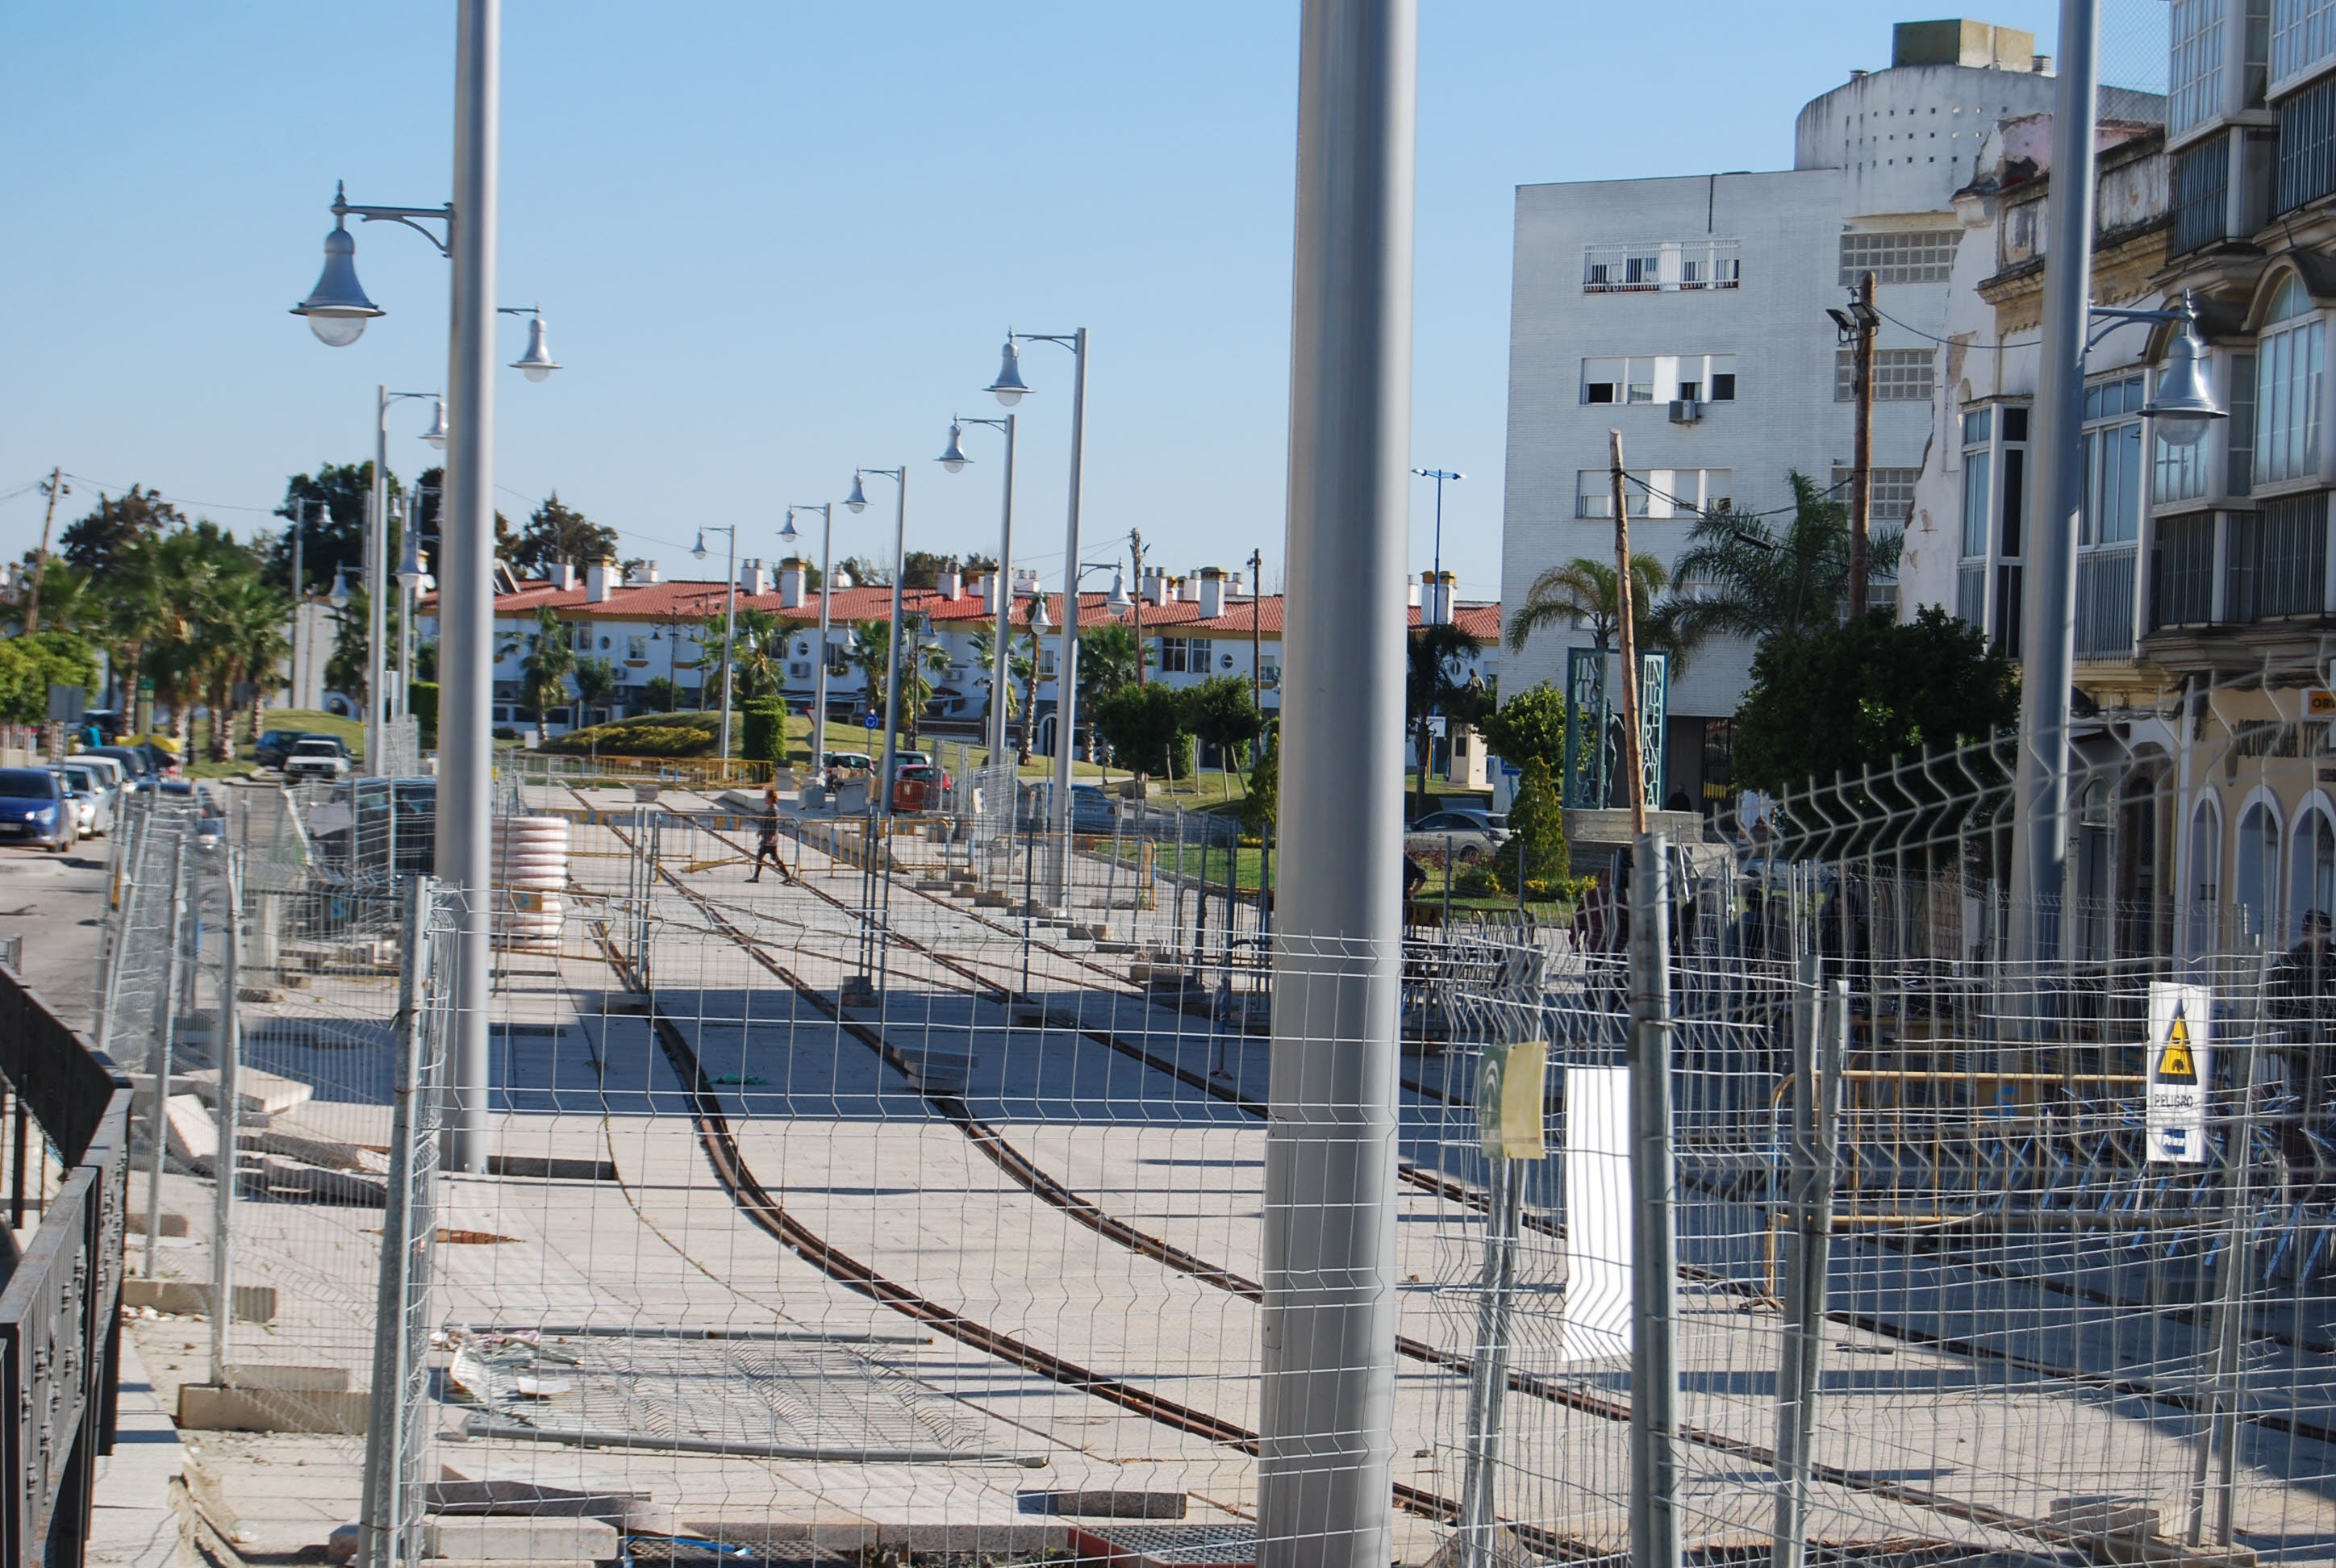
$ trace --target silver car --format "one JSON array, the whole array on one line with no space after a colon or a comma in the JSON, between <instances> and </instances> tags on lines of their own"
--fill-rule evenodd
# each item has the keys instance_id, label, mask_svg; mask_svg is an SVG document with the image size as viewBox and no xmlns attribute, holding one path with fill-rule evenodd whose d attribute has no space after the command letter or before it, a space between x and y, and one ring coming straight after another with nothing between
<instances>
[{"instance_id":1,"label":"silver car","mask_svg":"<svg viewBox=\"0 0 2336 1568\"><path fill-rule=\"evenodd\" d=\"M1405 838L1405 853L1416 856L1426 853L1441 861L1446 854L1460 864L1474 864L1494 853L1509 836L1505 817L1479 809L1449 808L1425 814L1407 830Z\"/></svg>"},{"instance_id":2,"label":"silver car","mask_svg":"<svg viewBox=\"0 0 2336 1568\"><path fill-rule=\"evenodd\" d=\"M79 837L104 837L113 825L120 793L109 771L86 763L66 761L61 770L76 795L75 805Z\"/></svg>"}]
</instances>

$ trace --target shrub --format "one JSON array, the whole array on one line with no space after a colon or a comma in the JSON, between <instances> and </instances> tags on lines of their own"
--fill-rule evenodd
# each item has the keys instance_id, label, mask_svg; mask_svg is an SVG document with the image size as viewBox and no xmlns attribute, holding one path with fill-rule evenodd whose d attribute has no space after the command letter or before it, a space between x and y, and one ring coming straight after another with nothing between
<instances>
[{"instance_id":1,"label":"shrub","mask_svg":"<svg viewBox=\"0 0 2336 1568\"><path fill-rule=\"evenodd\" d=\"M681 757L706 755L718 746L719 715L690 714L628 719L570 732L544 744L544 751L564 755L600 754L647 757Z\"/></svg>"},{"instance_id":2,"label":"shrub","mask_svg":"<svg viewBox=\"0 0 2336 1568\"><path fill-rule=\"evenodd\" d=\"M1522 769L1530 759L1538 758L1553 773L1563 766L1564 697L1560 688L1546 680L1508 699L1482 721L1480 727L1490 751Z\"/></svg>"},{"instance_id":3,"label":"shrub","mask_svg":"<svg viewBox=\"0 0 2336 1568\"><path fill-rule=\"evenodd\" d=\"M434 745L438 728L441 687L438 683L416 680L409 687L409 702L424 745Z\"/></svg>"},{"instance_id":4,"label":"shrub","mask_svg":"<svg viewBox=\"0 0 2336 1568\"><path fill-rule=\"evenodd\" d=\"M1570 859L1564 834L1562 808L1550 765L1539 755L1530 755L1521 764L1521 776L1507 815L1512 836L1490 859L1492 873L1506 891L1515 892L1521 877L1527 896L1554 896L1545 890L1563 887L1569 882Z\"/></svg>"},{"instance_id":5,"label":"shrub","mask_svg":"<svg viewBox=\"0 0 2336 1568\"><path fill-rule=\"evenodd\" d=\"M1277 730L1269 733L1265 746L1251 775L1248 794L1241 803L1241 818L1245 833L1260 840L1265 831L1276 823L1278 815L1279 739Z\"/></svg>"},{"instance_id":6,"label":"shrub","mask_svg":"<svg viewBox=\"0 0 2336 1568\"><path fill-rule=\"evenodd\" d=\"M1133 772L1187 779L1192 774L1195 738L1190 728L1184 695L1173 688L1156 683L1124 687L1098 703L1094 711L1094 725L1120 765Z\"/></svg>"},{"instance_id":7,"label":"shrub","mask_svg":"<svg viewBox=\"0 0 2336 1568\"><path fill-rule=\"evenodd\" d=\"M749 760L775 763L781 761L785 735L785 709L784 704L773 699L764 698L747 702L743 712L742 755Z\"/></svg>"}]
</instances>

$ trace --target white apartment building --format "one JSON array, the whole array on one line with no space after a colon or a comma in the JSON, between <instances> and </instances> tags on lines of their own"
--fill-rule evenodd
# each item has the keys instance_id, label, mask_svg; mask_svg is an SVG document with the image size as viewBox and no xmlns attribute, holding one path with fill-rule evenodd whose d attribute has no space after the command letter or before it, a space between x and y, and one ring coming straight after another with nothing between
<instances>
[{"instance_id":1,"label":"white apartment building","mask_svg":"<svg viewBox=\"0 0 2336 1568\"><path fill-rule=\"evenodd\" d=\"M1607 432L1622 431L1634 551L1675 560L1699 511L1767 511L1790 504L1789 471L1832 487L1844 482L1852 450L1849 355L1825 312L1872 269L1883 321L1877 336L1872 518L1878 527L1904 524L1931 438L1950 283L1963 228L1952 199L1971 178L1987 132L2000 121L2049 108L2054 82L2027 32L1960 20L1897 24L1890 69L1857 73L1800 111L1793 170L1519 187L1515 234L1502 602L1514 609L1539 572L1579 556L1612 561ZM1671 686L1665 750L1669 790L1708 809L1729 796L1733 715L1747 680L1751 647L1737 643L1706 646ZM1564 678L1568 648L1591 646L1587 629L1542 634L1509 658L1507 691ZM2134 95L2108 90L2104 111L2129 112Z\"/></svg>"}]
</instances>

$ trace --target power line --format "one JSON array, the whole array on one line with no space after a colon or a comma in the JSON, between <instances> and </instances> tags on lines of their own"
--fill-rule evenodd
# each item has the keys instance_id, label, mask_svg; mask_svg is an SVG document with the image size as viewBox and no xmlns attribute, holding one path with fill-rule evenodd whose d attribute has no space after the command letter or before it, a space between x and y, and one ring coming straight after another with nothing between
<instances>
[{"instance_id":1,"label":"power line","mask_svg":"<svg viewBox=\"0 0 2336 1568\"><path fill-rule=\"evenodd\" d=\"M1912 326L1881 310L1876 307L1876 314L1908 333L1942 346L1971 347L1983 346L1969 338L1951 338L1940 336ZM2009 340L1987 346L1997 348L2013 348L2037 346L2041 340L2038 338Z\"/></svg>"}]
</instances>

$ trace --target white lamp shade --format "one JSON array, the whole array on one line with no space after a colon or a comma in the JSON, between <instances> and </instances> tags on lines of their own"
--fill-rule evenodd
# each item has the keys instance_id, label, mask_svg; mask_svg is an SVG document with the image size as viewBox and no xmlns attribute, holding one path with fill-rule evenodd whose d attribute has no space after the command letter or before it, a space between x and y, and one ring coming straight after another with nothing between
<instances>
[{"instance_id":1,"label":"white lamp shade","mask_svg":"<svg viewBox=\"0 0 2336 1568\"><path fill-rule=\"evenodd\" d=\"M2151 418L2157 438L2175 448L2195 446L2214 420L2229 417L2215 400L2205 367L2206 349L2193 323L2186 322L2168 346L2166 363L2158 376L2155 397L2141 412Z\"/></svg>"},{"instance_id":2,"label":"white lamp shade","mask_svg":"<svg viewBox=\"0 0 2336 1568\"><path fill-rule=\"evenodd\" d=\"M793 525L792 509L785 517L779 537L783 540L791 543L798 539L798 531Z\"/></svg>"},{"instance_id":3,"label":"white lamp shade","mask_svg":"<svg viewBox=\"0 0 2336 1568\"><path fill-rule=\"evenodd\" d=\"M971 460L964 453L961 444L961 424L952 421L944 452L936 459L949 472L959 472Z\"/></svg>"},{"instance_id":4,"label":"white lamp shade","mask_svg":"<svg viewBox=\"0 0 2336 1568\"><path fill-rule=\"evenodd\" d=\"M338 224L325 239L326 262L312 292L291 311L307 317L316 338L331 346L346 346L359 340L369 319L385 314L365 296L354 269L354 238Z\"/></svg>"},{"instance_id":5,"label":"white lamp shade","mask_svg":"<svg viewBox=\"0 0 2336 1568\"><path fill-rule=\"evenodd\" d=\"M992 393L1003 406L1014 406L1029 390L1019 374L1017 346L1010 336L1003 346L1000 369L995 381L987 390Z\"/></svg>"},{"instance_id":6,"label":"white lamp shade","mask_svg":"<svg viewBox=\"0 0 2336 1568\"><path fill-rule=\"evenodd\" d=\"M549 352L544 319L540 311L530 317L530 331L527 349L519 359L512 362L512 367L521 369L529 380L539 383L548 378L553 371L562 368Z\"/></svg>"},{"instance_id":7,"label":"white lamp shade","mask_svg":"<svg viewBox=\"0 0 2336 1568\"><path fill-rule=\"evenodd\" d=\"M451 433L446 420L446 406L443 397L434 400L433 424L421 436L435 449L443 451L446 446Z\"/></svg>"}]
</instances>

